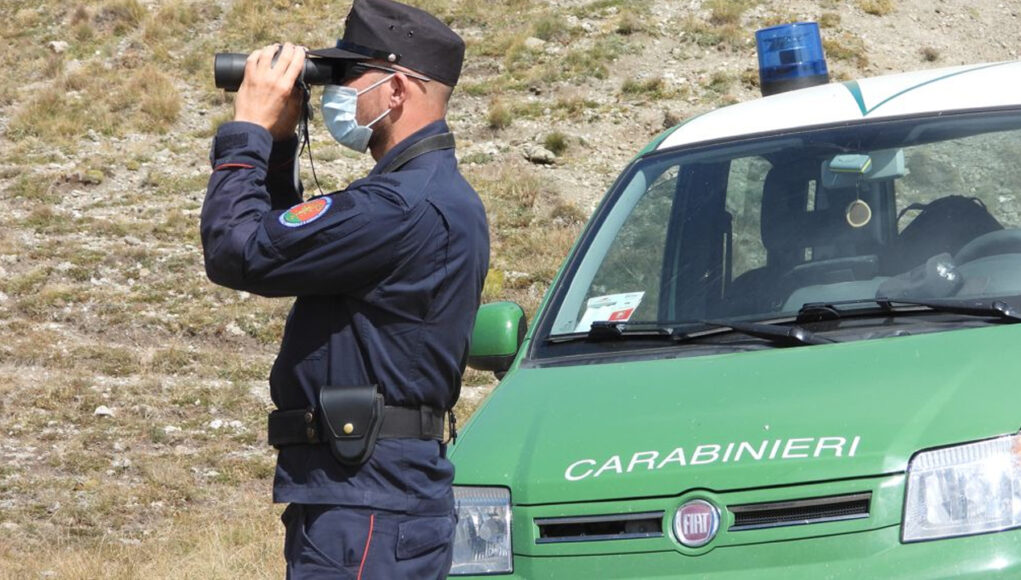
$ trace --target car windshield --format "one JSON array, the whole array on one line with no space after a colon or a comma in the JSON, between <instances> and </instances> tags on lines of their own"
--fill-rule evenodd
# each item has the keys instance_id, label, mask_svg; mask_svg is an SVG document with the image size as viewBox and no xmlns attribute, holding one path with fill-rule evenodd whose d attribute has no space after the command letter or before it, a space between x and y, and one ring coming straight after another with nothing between
<instances>
[{"instance_id":1,"label":"car windshield","mask_svg":"<svg viewBox=\"0 0 1021 580\"><path fill-rule=\"evenodd\" d=\"M633 165L610 194L570 266L554 302L551 336L587 332L596 321L667 323L702 320L767 320L796 313L807 303L894 298L929 300L997 298L1019 306L1013 298L1021 294L1021 112L1000 111L917 117L808 130L666 151L647 156Z\"/></svg>"}]
</instances>

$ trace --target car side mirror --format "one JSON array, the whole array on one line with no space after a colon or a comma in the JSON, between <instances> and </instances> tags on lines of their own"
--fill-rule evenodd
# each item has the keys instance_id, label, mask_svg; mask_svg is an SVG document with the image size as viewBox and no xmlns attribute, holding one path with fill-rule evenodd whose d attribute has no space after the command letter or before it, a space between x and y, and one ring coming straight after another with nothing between
<instances>
[{"instance_id":1,"label":"car side mirror","mask_svg":"<svg viewBox=\"0 0 1021 580\"><path fill-rule=\"evenodd\" d=\"M523 310L517 303L503 301L482 305L478 311L472 335L468 361L468 365L477 370L494 372L499 379L511 366L523 342L527 329L527 321Z\"/></svg>"}]
</instances>

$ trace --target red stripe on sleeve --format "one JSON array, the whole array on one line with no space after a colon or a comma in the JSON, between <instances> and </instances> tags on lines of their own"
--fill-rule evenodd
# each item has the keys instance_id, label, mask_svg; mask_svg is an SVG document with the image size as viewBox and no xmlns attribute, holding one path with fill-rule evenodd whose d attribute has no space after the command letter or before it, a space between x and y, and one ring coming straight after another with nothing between
<instances>
[{"instance_id":1,"label":"red stripe on sleeve","mask_svg":"<svg viewBox=\"0 0 1021 580\"><path fill-rule=\"evenodd\" d=\"M224 163L214 168L214 171L218 171L224 169L239 168L250 169L254 169L254 166L252 165L241 163Z\"/></svg>"}]
</instances>

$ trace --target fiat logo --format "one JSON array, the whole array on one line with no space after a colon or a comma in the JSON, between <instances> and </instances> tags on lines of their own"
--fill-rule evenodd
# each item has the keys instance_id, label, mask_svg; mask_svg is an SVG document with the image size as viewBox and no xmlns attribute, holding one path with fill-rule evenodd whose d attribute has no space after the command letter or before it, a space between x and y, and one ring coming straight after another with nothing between
<instances>
[{"instance_id":1,"label":"fiat logo","mask_svg":"<svg viewBox=\"0 0 1021 580\"><path fill-rule=\"evenodd\" d=\"M715 538L720 524L720 512L714 505L701 499L687 502L678 509L674 517L673 524L674 533L679 542L685 546L694 548L704 546Z\"/></svg>"}]
</instances>

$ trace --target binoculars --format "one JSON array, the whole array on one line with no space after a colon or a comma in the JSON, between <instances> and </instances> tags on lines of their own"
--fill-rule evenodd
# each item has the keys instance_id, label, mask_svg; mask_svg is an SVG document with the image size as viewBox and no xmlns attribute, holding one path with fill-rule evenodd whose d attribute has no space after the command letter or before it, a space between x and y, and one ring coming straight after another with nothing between
<instances>
[{"instance_id":1,"label":"binoculars","mask_svg":"<svg viewBox=\"0 0 1021 580\"><path fill-rule=\"evenodd\" d=\"M299 82L303 82L307 85L341 84L351 63L347 61L312 57L307 57L304 64L304 69L299 77ZM234 53L217 53L214 57L214 79L216 87L231 92L236 92L242 83L248 54Z\"/></svg>"}]
</instances>

